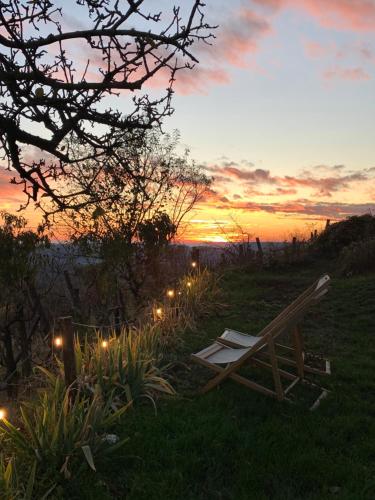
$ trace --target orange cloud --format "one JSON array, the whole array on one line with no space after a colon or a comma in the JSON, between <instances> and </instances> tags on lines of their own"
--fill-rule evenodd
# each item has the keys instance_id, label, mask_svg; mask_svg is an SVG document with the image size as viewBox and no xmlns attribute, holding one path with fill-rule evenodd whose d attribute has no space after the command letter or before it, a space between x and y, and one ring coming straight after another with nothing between
<instances>
[{"instance_id":1,"label":"orange cloud","mask_svg":"<svg viewBox=\"0 0 375 500\"><path fill-rule=\"evenodd\" d=\"M0 209L5 209L11 206L19 205L23 202L22 190L19 186L10 183L11 179L15 176L15 174L7 170L6 171L4 166L0 166Z\"/></svg>"},{"instance_id":2,"label":"orange cloud","mask_svg":"<svg viewBox=\"0 0 375 500\"><path fill-rule=\"evenodd\" d=\"M233 202L215 206L220 210L236 210L244 212L266 212L272 214L301 215L318 218L341 219L351 215L358 215L375 211L375 203L358 203L320 202L316 202L306 199L299 199L281 203L258 203L249 201L239 202Z\"/></svg>"}]
</instances>

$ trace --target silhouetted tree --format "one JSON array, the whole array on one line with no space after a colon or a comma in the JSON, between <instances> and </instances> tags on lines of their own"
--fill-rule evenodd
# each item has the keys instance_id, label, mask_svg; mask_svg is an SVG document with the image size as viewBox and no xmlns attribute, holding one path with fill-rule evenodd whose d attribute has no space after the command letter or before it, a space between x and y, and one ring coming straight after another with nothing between
<instances>
[{"instance_id":1,"label":"silhouetted tree","mask_svg":"<svg viewBox=\"0 0 375 500\"><path fill-rule=\"evenodd\" d=\"M66 181L70 178L72 166L86 159L93 160L111 155L135 134L138 141L143 131L161 123L162 118L172 113L171 100L173 84L177 70L191 67L198 62L191 49L197 41L208 42L211 36L211 28L204 20L202 0L193 0L172 8L171 12L147 12L144 0L76 0L76 19L72 20L70 3L57 0L2 0L0 12L0 147L10 170L18 172L12 181L22 186L28 201L33 200L41 205L47 215L50 210L48 203L53 201L53 210L77 209L90 200L90 187L99 174L96 170L93 180L88 178L85 193L66 190ZM147 81L159 74L170 76L164 97L152 98L141 91ZM123 95L123 91L134 94L123 113L113 107L113 96ZM85 145L84 156L76 156L77 148L71 149L68 138ZM98 168L105 166L105 162L99 162Z\"/></svg>"},{"instance_id":2,"label":"silhouetted tree","mask_svg":"<svg viewBox=\"0 0 375 500\"><path fill-rule=\"evenodd\" d=\"M6 367L6 381L5 388L11 387L10 383L17 378L19 362L22 362L22 373L29 373L31 365L31 341L40 321L44 320L41 305L36 303L37 298L34 284L38 265L38 249L48 246L49 242L47 238L27 229L25 219L2 211L0 217L3 223L0 227L0 366Z\"/></svg>"},{"instance_id":3,"label":"silhouetted tree","mask_svg":"<svg viewBox=\"0 0 375 500\"><path fill-rule=\"evenodd\" d=\"M65 210L59 220L60 226L67 225L71 240L90 252L102 256L101 280L106 273L115 294L121 286L116 284L117 278L125 282L138 300L146 280L153 279L160 286L163 281L159 271L160 256L177 233L184 219L210 186L211 179L206 176L201 168L189 159L188 151L181 155L177 152L179 137L177 131L173 135L163 134L156 130L146 132L141 143L128 142L127 147L116 149L111 157L105 158L105 165L98 167L98 161L89 160L75 165L70 180L74 179L73 191L84 193L89 178L91 195L97 203L81 203L77 195L76 202L82 206L81 211ZM84 146L76 145L79 149ZM91 181L95 176L95 183Z\"/></svg>"}]
</instances>

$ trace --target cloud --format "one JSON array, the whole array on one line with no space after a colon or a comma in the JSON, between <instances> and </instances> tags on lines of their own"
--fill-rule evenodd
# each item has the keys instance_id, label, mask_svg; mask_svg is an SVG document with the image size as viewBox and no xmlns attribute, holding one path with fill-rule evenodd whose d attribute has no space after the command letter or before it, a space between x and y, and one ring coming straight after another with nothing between
<instances>
[{"instance_id":1,"label":"cloud","mask_svg":"<svg viewBox=\"0 0 375 500\"><path fill-rule=\"evenodd\" d=\"M325 71L322 76L327 80L337 80L358 81L365 81L370 79L370 75L361 67L351 68L341 68L337 67Z\"/></svg>"},{"instance_id":2,"label":"cloud","mask_svg":"<svg viewBox=\"0 0 375 500\"><path fill-rule=\"evenodd\" d=\"M20 186L10 183L11 179L15 177L15 173L7 170L2 166L0 164L0 209L10 208L10 205L14 205L18 210L20 204L25 201L22 196L22 189Z\"/></svg>"},{"instance_id":3,"label":"cloud","mask_svg":"<svg viewBox=\"0 0 375 500\"><path fill-rule=\"evenodd\" d=\"M285 8L289 8L302 9L312 17L317 20L319 24L327 28L332 28L340 30L363 31L373 31L375 27L375 4L374 0L252 0L252 3L269 8L275 11Z\"/></svg>"},{"instance_id":4,"label":"cloud","mask_svg":"<svg viewBox=\"0 0 375 500\"><path fill-rule=\"evenodd\" d=\"M305 51L308 56L313 59L321 59L329 57L339 60L350 58L359 58L366 62L375 62L375 53L373 48L366 42L359 42L345 43L339 47L335 42L323 43L313 40L305 40L304 45Z\"/></svg>"},{"instance_id":5,"label":"cloud","mask_svg":"<svg viewBox=\"0 0 375 500\"><path fill-rule=\"evenodd\" d=\"M340 219L354 215L360 215L375 211L375 203L357 203L321 202L317 202L307 199L298 199L292 201L268 204L270 203L242 202L218 205L217 208L223 210L238 210L244 212L264 212L272 214L292 215L295 216L301 215L311 217L336 219Z\"/></svg>"},{"instance_id":6,"label":"cloud","mask_svg":"<svg viewBox=\"0 0 375 500\"><path fill-rule=\"evenodd\" d=\"M236 166L228 166L233 164L227 161L218 165L212 165L206 168L214 175L214 180L218 175L220 178L220 184L224 184L226 179L229 181L239 181L244 188L248 196L266 196L287 195L296 194L297 189L311 189L315 196L324 197L331 197L333 193L346 190L350 188L352 184L358 182L362 183L375 180L375 169L364 169L360 171L352 172L344 172L344 165L337 165L331 166L319 165L311 171L303 171L298 175L286 175L282 176L278 175L272 175L270 171L264 169L240 168ZM275 186L275 191L271 192L261 190L262 186L271 186Z\"/></svg>"},{"instance_id":7,"label":"cloud","mask_svg":"<svg viewBox=\"0 0 375 500\"><path fill-rule=\"evenodd\" d=\"M312 58L319 59L331 54L332 49L332 45L324 45L319 42L315 41L305 41L304 44L304 48L307 55Z\"/></svg>"},{"instance_id":8,"label":"cloud","mask_svg":"<svg viewBox=\"0 0 375 500\"><path fill-rule=\"evenodd\" d=\"M250 170L246 170L233 166L227 166L223 165L225 166L218 167L217 172L230 178L232 177L241 180L251 183L257 184L264 183L274 183L275 179L271 177L269 170L260 169Z\"/></svg>"},{"instance_id":9,"label":"cloud","mask_svg":"<svg viewBox=\"0 0 375 500\"><path fill-rule=\"evenodd\" d=\"M271 31L271 26L266 20L258 15L252 10L248 8L241 8L238 13L234 13L231 17L223 26L221 30L218 34L217 42L214 47L214 52L216 60L223 59L231 65L239 67L247 67L246 56L257 51L258 45L260 39Z\"/></svg>"},{"instance_id":10,"label":"cloud","mask_svg":"<svg viewBox=\"0 0 375 500\"><path fill-rule=\"evenodd\" d=\"M270 24L248 7L243 7L239 9L232 8L229 12L226 19L215 32L215 39L211 44L201 43L194 46L194 53L200 62L191 69L183 69L177 73L174 88L175 92L182 95L197 93L206 94L211 85L225 85L231 82L230 67L246 68L251 66L247 56L255 54L258 49L260 39L272 30ZM167 88L170 75L169 70L161 70L145 84L150 88Z\"/></svg>"},{"instance_id":11,"label":"cloud","mask_svg":"<svg viewBox=\"0 0 375 500\"><path fill-rule=\"evenodd\" d=\"M175 92L181 95L187 95L195 93L206 94L210 85L222 85L230 83L230 76L228 72L221 68L206 68L202 66L197 66L190 70L184 69L179 72L174 87ZM149 81L154 85L158 81L153 79Z\"/></svg>"}]
</instances>

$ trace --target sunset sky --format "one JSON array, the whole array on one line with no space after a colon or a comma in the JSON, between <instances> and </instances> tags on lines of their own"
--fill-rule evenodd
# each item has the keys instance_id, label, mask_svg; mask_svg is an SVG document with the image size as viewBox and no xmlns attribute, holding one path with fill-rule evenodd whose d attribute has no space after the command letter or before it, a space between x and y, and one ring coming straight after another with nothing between
<instances>
[{"instance_id":1,"label":"sunset sky","mask_svg":"<svg viewBox=\"0 0 375 500\"><path fill-rule=\"evenodd\" d=\"M375 210L375 0L206 0L207 22L219 25L212 47L200 46L194 50L201 64L192 71L180 72L175 88L174 115L165 121L164 130L180 129L183 146L190 149L192 158L202 165L215 180L210 191L191 216L191 225L185 236L189 240L222 241L237 223L247 232L264 240L281 240L292 234L309 231L313 226L320 227L326 218L335 219ZM8 176L1 171L0 182L0 209L15 210L22 197L8 182ZM166 87L163 79L159 78L151 84L151 93ZM174 2L150 0L150 8L158 4L169 6ZM125 106L123 94L115 103L117 107Z\"/></svg>"}]
</instances>

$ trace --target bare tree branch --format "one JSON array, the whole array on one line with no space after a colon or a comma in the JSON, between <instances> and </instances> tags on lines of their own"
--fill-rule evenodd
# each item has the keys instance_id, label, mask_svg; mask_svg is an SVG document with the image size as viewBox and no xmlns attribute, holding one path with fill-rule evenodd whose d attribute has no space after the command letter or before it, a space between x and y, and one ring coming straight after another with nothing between
<instances>
[{"instance_id":1,"label":"bare tree branch","mask_svg":"<svg viewBox=\"0 0 375 500\"><path fill-rule=\"evenodd\" d=\"M204 3L199 0L190 0L190 5L176 6L168 13L144 11L144 0L76 0L77 12L85 28L74 30L70 29L66 14L69 6L58 0L1 0L0 5L0 153L7 162L4 166L15 173L13 183L20 184L29 201L33 200L43 207L46 215L50 213L48 202L52 199L54 210L77 209L82 205L76 203L78 193L66 192L65 184L71 172L71 164L86 159L73 157L66 140L72 138L86 146L85 154L92 158L109 156L129 138L128 132L140 133L154 126L159 126L164 118L173 112L171 101L176 73L182 69L190 70L198 60L192 51L196 42L210 42L213 27L205 23L203 13ZM141 91L148 80L155 78L158 72L166 79L166 89L164 95L152 99ZM123 92L130 92L132 97L124 105L125 113L113 107L113 97L123 96Z\"/></svg>"}]
</instances>

